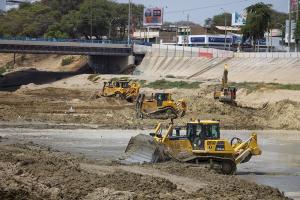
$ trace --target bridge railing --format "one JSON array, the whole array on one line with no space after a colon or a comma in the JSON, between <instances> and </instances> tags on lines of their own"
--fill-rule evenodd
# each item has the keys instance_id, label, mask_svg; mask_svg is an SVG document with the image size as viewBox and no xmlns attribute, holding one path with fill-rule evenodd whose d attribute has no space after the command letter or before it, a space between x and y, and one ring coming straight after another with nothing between
<instances>
[{"instance_id":1,"label":"bridge railing","mask_svg":"<svg viewBox=\"0 0 300 200\"><path fill-rule=\"evenodd\" d=\"M71 39L53 38L35 38L19 36L15 37L8 37L2 36L4 37L0 37L0 40L11 40L28 41L32 41L49 42L70 42L83 43L87 43L104 44L126 44L129 42L126 40L105 40L107 39L99 40L95 40L77 39Z\"/></svg>"}]
</instances>

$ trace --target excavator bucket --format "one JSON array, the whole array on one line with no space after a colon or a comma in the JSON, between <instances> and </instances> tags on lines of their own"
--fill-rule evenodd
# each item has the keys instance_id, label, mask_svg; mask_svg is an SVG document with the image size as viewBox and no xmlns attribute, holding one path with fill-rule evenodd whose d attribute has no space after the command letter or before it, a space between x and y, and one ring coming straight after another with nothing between
<instances>
[{"instance_id":1,"label":"excavator bucket","mask_svg":"<svg viewBox=\"0 0 300 200\"><path fill-rule=\"evenodd\" d=\"M124 153L120 159L119 157L119 162L123 164L130 164L135 163L139 164L146 163L154 163L161 162L168 159L167 155L164 152L164 146L161 144L159 144L155 141L153 137L147 135L141 134L131 138L128 144Z\"/></svg>"}]
</instances>

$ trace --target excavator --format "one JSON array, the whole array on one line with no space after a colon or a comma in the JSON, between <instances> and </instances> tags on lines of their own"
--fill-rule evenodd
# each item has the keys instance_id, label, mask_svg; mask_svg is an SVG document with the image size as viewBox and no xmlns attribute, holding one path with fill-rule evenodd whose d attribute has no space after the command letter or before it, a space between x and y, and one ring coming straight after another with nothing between
<instances>
[{"instance_id":1,"label":"excavator","mask_svg":"<svg viewBox=\"0 0 300 200\"><path fill-rule=\"evenodd\" d=\"M163 132L161 123L158 124L154 132L147 135L141 134L131 138L123 156L119 160L122 164L139 163L154 163L163 162L171 159L179 162L199 164L201 163L205 163L209 164L211 168L219 170L224 174L235 174L238 164L249 162L253 155L254 156L261 155L262 152L257 142L257 134L252 133L248 140L243 141L236 137L232 138L230 142L226 139L222 139L220 133L220 121L214 120L193 120L188 122L185 127L174 126L173 122L170 123L164 134Z\"/></svg>"},{"instance_id":2,"label":"excavator","mask_svg":"<svg viewBox=\"0 0 300 200\"><path fill-rule=\"evenodd\" d=\"M103 85L102 91L100 95L106 97L115 97L123 99L125 99L129 102L133 102L139 94L140 87L139 83L138 83L134 81L124 79L121 79L117 80L113 80L106 82L104 82L104 87Z\"/></svg>"},{"instance_id":3,"label":"excavator","mask_svg":"<svg viewBox=\"0 0 300 200\"><path fill-rule=\"evenodd\" d=\"M214 99L218 99L221 102L227 103L231 104L236 105L236 96L237 88L234 86L228 86L228 66L229 65L225 64L224 69L222 80L222 85L220 90L215 90L214 93Z\"/></svg>"},{"instance_id":4,"label":"excavator","mask_svg":"<svg viewBox=\"0 0 300 200\"><path fill-rule=\"evenodd\" d=\"M172 98L172 94L170 93L161 92L159 93L152 94L150 98L147 98L145 94L141 93L138 97L136 103L136 109L137 117L140 118L157 118L161 119L170 118L174 119L179 117L183 117L184 116L187 109L187 107L186 103L183 99L176 101L175 102Z\"/></svg>"}]
</instances>

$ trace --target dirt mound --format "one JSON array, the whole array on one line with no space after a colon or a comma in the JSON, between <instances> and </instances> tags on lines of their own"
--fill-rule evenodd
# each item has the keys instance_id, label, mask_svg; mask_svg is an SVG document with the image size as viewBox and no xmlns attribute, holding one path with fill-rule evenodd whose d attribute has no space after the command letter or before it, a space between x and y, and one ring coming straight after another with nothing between
<instances>
[{"instance_id":1,"label":"dirt mound","mask_svg":"<svg viewBox=\"0 0 300 200\"><path fill-rule=\"evenodd\" d=\"M107 195L116 195L115 191L129 191L121 193L135 199L153 199L165 194L173 192L177 190L177 186L166 179L158 178L120 171L102 176L84 171L80 168L78 160L66 154L35 146L31 144L23 145L18 144L10 146L0 146L0 199L80 199L99 192L104 188L108 188Z\"/></svg>"},{"instance_id":2,"label":"dirt mound","mask_svg":"<svg viewBox=\"0 0 300 200\"><path fill-rule=\"evenodd\" d=\"M7 185L1 185L2 191L5 195L11 193L11 188L22 188L31 195L35 195L39 199L76 199L79 197L86 195L93 190L99 181L91 174L82 172L77 161L72 157L62 153L56 152L52 152L46 149L42 149L38 147L25 145L15 145L12 147L8 147L2 150L0 154L1 156L0 160L2 165L9 163L11 171L4 170L8 176L1 176L4 180L0 181ZM25 199L31 199L30 195ZM78 184L80 183L86 183L84 184Z\"/></svg>"},{"instance_id":3,"label":"dirt mound","mask_svg":"<svg viewBox=\"0 0 300 200\"><path fill-rule=\"evenodd\" d=\"M149 167L158 169L160 171L167 172L171 174L192 178L209 183L204 187L197 191L197 198L202 199L245 199L249 200L264 199L268 200L283 199L288 199L277 189L268 186L258 185L238 178L234 176L223 175L215 173L205 166L194 165L174 162L169 162L149 166L151 165L146 165L143 167L149 168Z\"/></svg>"},{"instance_id":4,"label":"dirt mound","mask_svg":"<svg viewBox=\"0 0 300 200\"><path fill-rule=\"evenodd\" d=\"M266 106L266 111L269 115L269 117L270 123L274 124L275 128L284 129L291 129L289 128L299 129L300 127L300 103L291 101L289 100L282 100L284 101L277 102Z\"/></svg>"},{"instance_id":5,"label":"dirt mound","mask_svg":"<svg viewBox=\"0 0 300 200\"><path fill-rule=\"evenodd\" d=\"M221 124L224 128L235 129L300 129L300 105L299 103L287 100L283 100L278 102L266 104L259 108L246 107L242 106L234 106L226 104L221 103L217 101L213 101L205 97L190 96L188 103L189 108L192 112L187 113L188 117L193 118L207 119L207 118L211 119L212 118L221 120Z\"/></svg>"},{"instance_id":6,"label":"dirt mound","mask_svg":"<svg viewBox=\"0 0 300 200\"><path fill-rule=\"evenodd\" d=\"M33 128L37 124L41 129L40 123L45 123L44 127L47 128L49 123L55 124L59 127L62 124L68 124L91 125L99 127L114 128L152 128L157 123L157 119L136 119L135 105L119 99L102 97L97 99L92 97L96 90L83 89L84 90L49 87L36 89L22 89L15 92L0 92L0 121L18 123L22 128L22 124L30 122ZM177 93L174 98L178 99L183 97L187 100L188 110L185 116L175 120L176 124L181 125L185 125L191 118L196 119L220 119L222 128L233 129L291 129L300 130L300 103L287 100L265 104L260 107L235 106L224 104L207 97L205 92L201 91L197 94Z\"/></svg>"},{"instance_id":7,"label":"dirt mound","mask_svg":"<svg viewBox=\"0 0 300 200\"><path fill-rule=\"evenodd\" d=\"M125 171L120 168L116 171L112 170L108 170L104 173L97 173L97 171L90 172L80 166L80 164L83 160L76 159L68 154L55 151L29 143L5 146L0 145L0 199L24 199L28 200L45 199L129 199L189 199L275 199L286 199L283 194L276 189L266 186L262 186L242 180L232 176L227 176L216 174L206 168L193 165L170 162L156 165L152 165L134 166L142 168L154 168L158 171L166 173L170 175L175 174L177 179L190 177L191 181L196 180L206 182L205 186L199 190L188 193L183 190L179 189L177 185L170 180L165 178L159 177L159 173L155 175L147 174L140 174L133 172ZM115 166L109 165L103 165L102 168L109 168Z\"/></svg>"},{"instance_id":8,"label":"dirt mound","mask_svg":"<svg viewBox=\"0 0 300 200\"><path fill-rule=\"evenodd\" d=\"M149 176L145 176L138 174L121 171L118 172L113 174L111 174L105 175L103 178L103 182L100 184L103 185L113 188L117 190L126 191L131 191L141 195L140 198L144 195L150 197L155 197L156 195L157 199L162 191L170 193L175 191L177 188L177 186L171 182L165 179L161 178L153 177Z\"/></svg>"},{"instance_id":9,"label":"dirt mound","mask_svg":"<svg viewBox=\"0 0 300 200\"><path fill-rule=\"evenodd\" d=\"M126 191L116 191L116 190L103 187L99 188L98 188L92 193L91 193L84 198L84 199L89 200L133 200L134 198L134 193Z\"/></svg>"}]
</instances>

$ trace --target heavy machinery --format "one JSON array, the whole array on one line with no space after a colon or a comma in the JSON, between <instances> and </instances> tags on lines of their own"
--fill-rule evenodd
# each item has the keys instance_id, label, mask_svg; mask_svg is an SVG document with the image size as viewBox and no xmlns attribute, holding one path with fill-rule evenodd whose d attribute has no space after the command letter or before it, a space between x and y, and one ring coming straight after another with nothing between
<instances>
[{"instance_id":1,"label":"heavy machinery","mask_svg":"<svg viewBox=\"0 0 300 200\"><path fill-rule=\"evenodd\" d=\"M101 96L110 97L117 97L122 99L126 99L127 101L132 102L135 100L139 93L140 87L139 83L138 83L134 81L124 79L121 79L117 80L112 80L108 82L104 82L104 87L103 85Z\"/></svg>"},{"instance_id":2,"label":"heavy machinery","mask_svg":"<svg viewBox=\"0 0 300 200\"><path fill-rule=\"evenodd\" d=\"M176 127L171 123L164 135L162 132L162 124L158 124L154 132L147 135L141 134L131 138L125 151L124 155L120 159L121 163L155 163L165 161L171 159L181 162L193 163L198 164L203 163L209 163L212 168L216 168L225 174L234 174L236 170L236 165L248 162L252 156L261 155L261 150L258 145L257 140L257 134L253 133L247 141L242 141L241 139L234 137L230 142L225 139L221 139L220 132L219 121L213 120L197 120L186 123L186 127Z\"/></svg>"},{"instance_id":3,"label":"heavy machinery","mask_svg":"<svg viewBox=\"0 0 300 200\"><path fill-rule=\"evenodd\" d=\"M172 118L174 119L178 117L182 117L184 116L187 109L187 107L186 103L183 99L176 101L175 102L172 98L172 94L163 92L158 93L152 94L150 98L147 98L145 94L139 94L139 95L136 102L136 109L137 117L142 118L146 117L153 118Z\"/></svg>"},{"instance_id":4,"label":"heavy machinery","mask_svg":"<svg viewBox=\"0 0 300 200\"><path fill-rule=\"evenodd\" d=\"M222 85L220 90L215 90L214 93L214 99L218 99L221 102L223 102L236 105L236 96L237 88L234 86L228 86L228 68L227 64L225 64L224 69L222 80Z\"/></svg>"}]
</instances>

